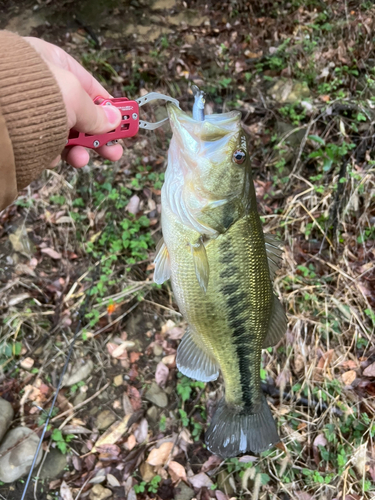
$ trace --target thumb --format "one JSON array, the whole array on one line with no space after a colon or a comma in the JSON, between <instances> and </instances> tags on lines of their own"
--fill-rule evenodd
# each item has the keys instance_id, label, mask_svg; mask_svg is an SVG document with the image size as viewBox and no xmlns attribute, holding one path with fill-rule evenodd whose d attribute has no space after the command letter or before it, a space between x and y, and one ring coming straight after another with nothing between
<instances>
[{"instance_id":1,"label":"thumb","mask_svg":"<svg viewBox=\"0 0 375 500\"><path fill-rule=\"evenodd\" d=\"M66 109L68 121L68 129L73 128L81 132L92 134L99 134L108 132L114 129L120 124L121 118L121 112L114 106L101 106L94 104L93 100L84 89L77 77L70 72L55 66L54 65L53 71L58 82L64 82L60 85Z\"/></svg>"},{"instance_id":2,"label":"thumb","mask_svg":"<svg viewBox=\"0 0 375 500\"><path fill-rule=\"evenodd\" d=\"M81 96L77 104L76 111L76 122L74 126L76 130L90 134L100 134L108 132L116 128L120 124L121 118L121 112L114 106L102 106L94 104L92 100L81 86Z\"/></svg>"}]
</instances>

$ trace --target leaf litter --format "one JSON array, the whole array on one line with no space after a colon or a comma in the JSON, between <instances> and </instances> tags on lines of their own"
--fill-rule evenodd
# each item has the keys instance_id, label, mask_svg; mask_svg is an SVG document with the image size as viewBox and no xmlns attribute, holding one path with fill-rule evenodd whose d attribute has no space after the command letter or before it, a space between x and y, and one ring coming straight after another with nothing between
<instances>
[{"instance_id":1,"label":"leaf litter","mask_svg":"<svg viewBox=\"0 0 375 500\"><path fill-rule=\"evenodd\" d=\"M100 31L101 50L92 48L89 30L63 27L59 21L39 26L37 34L64 47L100 77L112 94L135 97L153 89L178 97L184 110L192 107L188 87L192 81L208 90L207 109L216 112L239 109L249 135L258 204L267 232L276 233L285 244L284 262L275 282L289 316L289 331L279 346L263 352L261 377L278 421L283 443L260 457L246 456L226 461L211 455L203 444L204 432L221 389L220 384L196 385L178 374L175 364L176 348L185 331L168 285L160 289L152 284L154 247L159 235L160 194L169 133L167 129L125 140L126 152L118 164L108 165L94 155L81 175L63 166L32 185L30 193L0 215L0 253L9 267L0 270L0 305L3 321L0 338L0 396L10 401L23 424L37 431L50 403L77 320L76 315L93 278L95 286L71 365L88 371L61 390L53 425L68 441L68 468L63 479L52 479L49 488L74 498L106 493L117 499L178 498L183 490L196 499L263 498L371 499L374 494L374 437L375 355L373 340L375 323L374 172L373 137L373 61L374 8L368 3L309 5L305 2L227 2L219 6L193 1L183 6L175 2L158 2L157 21L169 30L152 42L119 32L111 17L125 15L121 4L105 17L112 29L104 29L94 15L90 32ZM96 431L94 422L100 411L110 408L118 418L107 431ZM104 255L103 272L95 278L88 270ZM56 13L65 7L41 1L39 7ZM126 11L127 20L136 22L135 6ZM37 481L38 498L44 499L41 482ZM151 122L157 110L144 111ZM0 485L0 494L8 496L7 486ZM45 438L55 447L50 429ZM155 393L162 399L162 406L155 404ZM295 128L303 132L294 143ZM190 16L175 16L187 8Z\"/></svg>"}]
</instances>

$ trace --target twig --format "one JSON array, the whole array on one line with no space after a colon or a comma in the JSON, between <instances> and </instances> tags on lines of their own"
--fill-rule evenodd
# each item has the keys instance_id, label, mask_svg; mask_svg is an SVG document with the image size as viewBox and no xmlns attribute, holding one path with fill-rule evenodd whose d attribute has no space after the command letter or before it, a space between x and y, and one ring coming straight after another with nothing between
<instances>
[{"instance_id":1,"label":"twig","mask_svg":"<svg viewBox=\"0 0 375 500\"><path fill-rule=\"evenodd\" d=\"M80 329L82 322L88 303L90 296L87 292L86 298L80 309L79 314L78 312L79 317L74 336L69 349L65 363L63 367L53 400L42 431L39 441L31 466L24 488L21 500L25 500L27 492L28 487L30 482L43 441L49 422L52 418L52 414L60 389L62 385L63 378L67 370L68 366ZM92 287L95 281L94 279L90 288ZM97 270L98 273L98 267Z\"/></svg>"},{"instance_id":2,"label":"twig","mask_svg":"<svg viewBox=\"0 0 375 500\"><path fill-rule=\"evenodd\" d=\"M94 399L110 385L110 382L106 384L99 390L93 395L88 398L74 407L67 410L57 415L51 419L51 423L57 420L71 412L75 411L84 406L88 403Z\"/></svg>"},{"instance_id":3,"label":"twig","mask_svg":"<svg viewBox=\"0 0 375 500\"><path fill-rule=\"evenodd\" d=\"M309 407L313 406L321 410L327 410L331 407L324 402L313 399L310 399L303 397L296 398L290 391L283 391L282 398L290 401L295 400L295 404ZM265 383L261 383L262 391L273 397L281 397L280 390L274 386ZM333 413L341 417L343 414L342 410L334 406L332 409Z\"/></svg>"}]
</instances>

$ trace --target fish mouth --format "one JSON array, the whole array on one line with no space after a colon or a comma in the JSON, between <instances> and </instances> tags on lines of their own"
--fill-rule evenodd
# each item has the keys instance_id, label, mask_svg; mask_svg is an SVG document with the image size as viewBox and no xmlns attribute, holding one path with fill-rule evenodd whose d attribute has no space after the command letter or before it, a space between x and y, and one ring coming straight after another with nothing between
<instances>
[{"instance_id":1,"label":"fish mouth","mask_svg":"<svg viewBox=\"0 0 375 500\"><path fill-rule=\"evenodd\" d=\"M214 142L223 138L229 135L235 134L239 132L241 128L241 113L238 111L231 111L226 113L206 115L204 121L200 121L196 120L173 104L169 103L167 106L168 114L173 133L179 138L185 138L184 143L189 142L185 140L190 136L190 141L203 142Z\"/></svg>"}]
</instances>

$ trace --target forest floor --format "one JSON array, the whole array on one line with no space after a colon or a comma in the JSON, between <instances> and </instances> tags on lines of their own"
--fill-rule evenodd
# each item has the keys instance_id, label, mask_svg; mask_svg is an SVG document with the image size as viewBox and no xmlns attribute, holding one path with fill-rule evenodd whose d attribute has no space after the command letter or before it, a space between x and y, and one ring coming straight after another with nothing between
<instances>
[{"instance_id":1,"label":"forest floor","mask_svg":"<svg viewBox=\"0 0 375 500\"><path fill-rule=\"evenodd\" d=\"M57 43L84 64L114 96L138 97L149 91L158 91L179 99L183 110L192 110L191 83L207 91L207 111L241 110L249 141L258 205L265 231L276 234L284 243L283 263L274 285L287 311L289 324L286 338L262 353L261 381L279 428L281 443L266 453L224 460L210 454L204 446L204 434L222 388L221 382L200 384L178 374L175 363L176 349L185 328L168 283L160 286L153 283L153 259L160 234L160 195L171 133L168 126L124 141L126 148L121 161L112 164L93 154L89 166L77 171L64 164L48 172L20 195L16 202L0 214L0 396L10 402L16 412L12 426L25 425L40 434L75 332L78 336L69 367L69 380L65 378L43 445L45 465L36 467L26 499L145 499L179 500L200 499L358 500L375 498L375 152L375 9L371 1L324 2L319 0L202 2L193 0L119 1L5 1L0 26ZM24 478L13 484L0 484L0 499L19 500L24 486ZM164 116L163 106L147 109L144 116L152 122Z\"/></svg>"}]
</instances>

